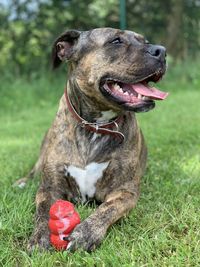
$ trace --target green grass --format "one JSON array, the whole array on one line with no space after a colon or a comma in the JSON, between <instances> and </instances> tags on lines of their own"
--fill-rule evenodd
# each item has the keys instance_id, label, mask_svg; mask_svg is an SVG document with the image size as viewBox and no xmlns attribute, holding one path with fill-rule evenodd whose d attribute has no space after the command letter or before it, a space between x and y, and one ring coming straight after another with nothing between
<instances>
[{"instance_id":1,"label":"green grass","mask_svg":"<svg viewBox=\"0 0 200 267\"><path fill-rule=\"evenodd\" d=\"M200 168L200 154L199 150L200 130L199 116L200 112L199 102L200 98L200 81L197 76L198 68L191 65L186 69L190 71L193 66L194 73L184 71L184 66L173 69L165 79L160 87L170 91L170 95L166 101L158 103L154 110L145 114L139 114L138 118L147 142L149 150L148 167L141 184L141 196L137 206L128 216L122 219L111 228L101 246L92 255L80 250L73 254L66 252L50 252L40 253L35 251L33 255L27 255L26 245L33 228L33 215L35 210L34 199L39 182L39 177L28 184L26 188L22 189L12 187L13 181L25 175L34 163L37 157L40 143L45 131L50 125L57 109L59 97L63 94L64 78L57 79L49 76L35 80L16 79L14 82L2 81L0 93L0 211L0 265L5 267L14 266L24 267L33 266L55 267L60 266L88 266L163 267L200 266L200 193L200 182L199 178ZM79 206L78 211L83 219L89 215L95 207L91 206Z\"/></svg>"}]
</instances>

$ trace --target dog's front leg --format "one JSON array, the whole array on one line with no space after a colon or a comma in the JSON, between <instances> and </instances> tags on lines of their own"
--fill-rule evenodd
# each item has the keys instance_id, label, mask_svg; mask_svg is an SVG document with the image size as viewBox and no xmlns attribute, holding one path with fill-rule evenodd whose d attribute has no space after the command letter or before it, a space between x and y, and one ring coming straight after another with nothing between
<instances>
[{"instance_id":1,"label":"dog's front leg","mask_svg":"<svg viewBox=\"0 0 200 267\"><path fill-rule=\"evenodd\" d=\"M64 239L70 241L68 245L68 249L72 251L76 250L77 248L81 248L88 251L92 251L100 244L104 237L109 227L124 215L130 211L136 204L138 198L138 194L132 194L128 192L124 191L118 192L120 191L107 195L105 202L98 207L95 212L75 228L71 235Z\"/></svg>"},{"instance_id":2,"label":"dog's front leg","mask_svg":"<svg viewBox=\"0 0 200 267\"><path fill-rule=\"evenodd\" d=\"M35 202L36 200L36 205L35 226L34 231L30 239L28 246L28 250L31 251L36 247L40 249L48 249L50 245L49 236L48 222L49 216L49 210L52 204L58 199L60 199L64 198L64 196L63 187L58 185L63 183L62 182L62 181L57 180L50 183L50 179L45 179L41 184L37 192Z\"/></svg>"}]
</instances>

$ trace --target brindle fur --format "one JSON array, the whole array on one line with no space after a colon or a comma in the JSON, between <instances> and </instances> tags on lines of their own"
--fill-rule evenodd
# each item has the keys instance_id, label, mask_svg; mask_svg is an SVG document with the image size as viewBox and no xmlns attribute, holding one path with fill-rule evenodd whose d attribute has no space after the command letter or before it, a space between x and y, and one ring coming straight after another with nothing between
<instances>
[{"instance_id":1,"label":"brindle fur","mask_svg":"<svg viewBox=\"0 0 200 267\"><path fill-rule=\"evenodd\" d=\"M36 196L36 214L35 229L29 243L29 250L38 245L41 248L49 248L48 214L50 206L58 199L66 199L75 203L82 201L78 186L73 178L66 171L68 166L73 165L83 169L88 164L92 162L100 163L109 161L109 165L105 170L102 178L97 181L94 199L102 204L89 217L76 227L69 237L71 251L80 247L89 251L94 250L101 242L110 226L127 213L135 206L139 195L139 187L140 179L144 172L146 163L147 151L142 134L137 124L134 113L126 110L103 96L99 89L102 77L109 77L133 83L161 68L161 63L151 58L144 52L147 46L142 36L133 32L116 30L109 28L102 28L86 32L68 31L61 35L55 42L53 49L53 63L56 68L64 60L69 60L69 70L67 88L72 102L81 116L86 120L93 122L100 117L102 111L112 110L118 115L123 116L123 121L119 123L119 131L124 134L125 140L121 144L111 135L99 135L95 138L93 133L80 126L68 109L64 95L60 101L59 108L54 121L47 133L42 144L40 156L35 166L28 176L19 181L24 183L28 177L32 177L37 173L41 173L41 183ZM112 46L110 42L116 36L121 36L126 44L122 47Z\"/></svg>"}]
</instances>

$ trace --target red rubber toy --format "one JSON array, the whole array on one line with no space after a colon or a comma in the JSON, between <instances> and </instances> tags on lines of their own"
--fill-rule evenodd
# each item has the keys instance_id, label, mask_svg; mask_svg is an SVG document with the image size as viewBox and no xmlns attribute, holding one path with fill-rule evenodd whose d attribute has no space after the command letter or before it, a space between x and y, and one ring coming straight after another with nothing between
<instances>
[{"instance_id":1,"label":"red rubber toy","mask_svg":"<svg viewBox=\"0 0 200 267\"><path fill-rule=\"evenodd\" d=\"M75 227L76 225L80 223L80 218L79 214L75 211L74 206L71 202L66 201L62 200L57 200L51 207L49 213L50 216L48 226L49 224L50 234L50 241L53 246L58 250L61 250L66 249L69 242L62 239L64 237L68 236Z\"/></svg>"}]
</instances>

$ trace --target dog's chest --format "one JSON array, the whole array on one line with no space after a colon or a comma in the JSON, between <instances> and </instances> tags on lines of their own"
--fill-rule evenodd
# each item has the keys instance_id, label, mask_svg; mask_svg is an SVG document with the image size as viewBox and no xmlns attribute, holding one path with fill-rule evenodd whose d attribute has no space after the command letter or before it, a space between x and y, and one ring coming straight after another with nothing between
<instances>
[{"instance_id":1,"label":"dog's chest","mask_svg":"<svg viewBox=\"0 0 200 267\"><path fill-rule=\"evenodd\" d=\"M109 161L101 163L92 162L85 166L85 168L81 168L77 167L74 165L70 165L66 170L66 174L69 175L74 178L76 182L79 187L80 193L81 193L82 201L85 202L87 197L90 198L94 197L94 196L96 189L96 184L98 180L102 178L104 170L108 167Z\"/></svg>"}]
</instances>

